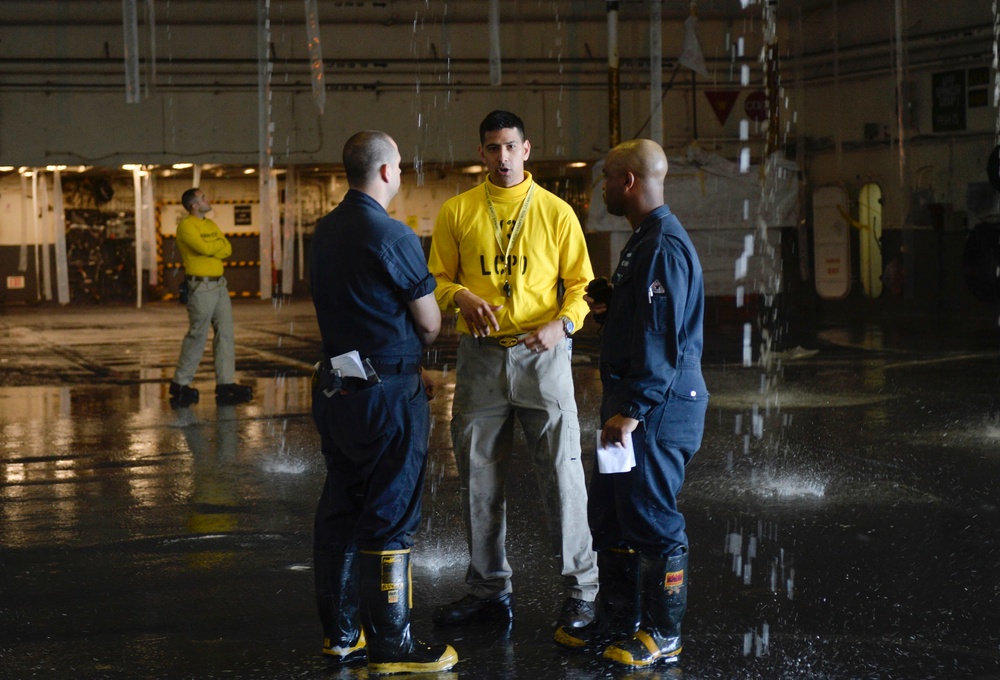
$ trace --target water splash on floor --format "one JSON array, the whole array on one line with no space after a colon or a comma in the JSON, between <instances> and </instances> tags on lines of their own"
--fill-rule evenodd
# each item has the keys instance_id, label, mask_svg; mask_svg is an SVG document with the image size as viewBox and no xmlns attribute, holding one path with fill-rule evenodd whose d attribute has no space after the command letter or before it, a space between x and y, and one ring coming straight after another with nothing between
<instances>
[{"instance_id":1,"label":"water splash on floor","mask_svg":"<svg viewBox=\"0 0 1000 680\"><path fill-rule=\"evenodd\" d=\"M827 482L814 476L803 473L786 473L782 474L764 473L759 475L754 474L751 487L756 494L762 497L779 498L822 498L826 495Z\"/></svg>"}]
</instances>

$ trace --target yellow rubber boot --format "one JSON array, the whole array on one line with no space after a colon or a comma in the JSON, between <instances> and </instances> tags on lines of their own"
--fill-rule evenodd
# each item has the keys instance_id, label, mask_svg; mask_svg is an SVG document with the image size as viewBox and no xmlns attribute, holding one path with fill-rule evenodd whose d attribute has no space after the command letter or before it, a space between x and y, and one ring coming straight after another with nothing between
<instances>
[{"instance_id":1,"label":"yellow rubber boot","mask_svg":"<svg viewBox=\"0 0 1000 680\"><path fill-rule=\"evenodd\" d=\"M606 659L625 666L640 667L678 662L682 650L681 623L686 610L688 553L686 547L678 549L681 554L674 554L667 558L640 557L641 611L640 628L630 636L607 647L602 655Z\"/></svg>"},{"instance_id":2,"label":"yellow rubber boot","mask_svg":"<svg viewBox=\"0 0 1000 680\"><path fill-rule=\"evenodd\" d=\"M410 627L411 591L410 550L391 551L361 551L359 555L361 582L361 618L367 641L368 672L373 675L440 672L452 668L459 660L454 648L449 644L426 645L412 637Z\"/></svg>"}]
</instances>

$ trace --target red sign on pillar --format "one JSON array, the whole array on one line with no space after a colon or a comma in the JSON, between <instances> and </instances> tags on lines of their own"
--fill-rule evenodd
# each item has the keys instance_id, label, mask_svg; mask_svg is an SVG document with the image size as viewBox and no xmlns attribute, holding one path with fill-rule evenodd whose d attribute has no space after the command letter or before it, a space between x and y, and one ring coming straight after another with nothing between
<instances>
[{"instance_id":1,"label":"red sign on pillar","mask_svg":"<svg viewBox=\"0 0 1000 680\"><path fill-rule=\"evenodd\" d=\"M706 90L704 93L710 104L721 125L725 125L739 95L739 91L735 90Z\"/></svg>"}]
</instances>

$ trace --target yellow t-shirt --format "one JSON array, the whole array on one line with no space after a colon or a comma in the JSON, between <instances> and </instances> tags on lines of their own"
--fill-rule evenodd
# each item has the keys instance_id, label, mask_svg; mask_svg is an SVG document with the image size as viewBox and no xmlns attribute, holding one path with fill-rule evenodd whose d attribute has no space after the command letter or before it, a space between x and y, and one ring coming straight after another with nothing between
<instances>
[{"instance_id":1,"label":"yellow t-shirt","mask_svg":"<svg viewBox=\"0 0 1000 680\"><path fill-rule=\"evenodd\" d=\"M199 218L189 214L182 219L177 229L176 242L181 254L186 276L222 276L224 268L222 261L232 255L232 247L215 222L207 218Z\"/></svg>"},{"instance_id":2,"label":"yellow t-shirt","mask_svg":"<svg viewBox=\"0 0 1000 680\"><path fill-rule=\"evenodd\" d=\"M536 184L520 233L507 253L507 244L533 179L526 173L526 180L512 188L497 187L487 178L486 182L446 201L439 212L435 225L429 258L429 269L438 281L435 296L443 312L452 312L456 309L455 294L464 288L493 305L504 305L495 314L500 325L499 335L528 333L561 316L566 316L579 329L589 309L583 297L593 273L582 228L572 208L564 201ZM503 244L498 243L488 208L484 187L488 188L503 234ZM470 333L464 320L459 314L458 326L459 332ZM558 297L557 282L563 280L565 292L561 301ZM509 283L511 291L509 298L504 291L504 283Z\"/></svg>"}]
</instances>

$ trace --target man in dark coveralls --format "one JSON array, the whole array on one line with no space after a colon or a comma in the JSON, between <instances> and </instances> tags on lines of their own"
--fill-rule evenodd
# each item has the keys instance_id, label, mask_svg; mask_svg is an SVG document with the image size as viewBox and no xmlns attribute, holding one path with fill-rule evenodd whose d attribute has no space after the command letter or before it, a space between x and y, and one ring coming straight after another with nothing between
<instances>
[{"instance_id":1,"label":"man in dark coveralls","mask_svg":"<svg viewBox=\"0 0 1000 680\"><path fill-rule=\"evenodd\" d=\"M595 622L578 629L559 628L555 640L563 646L602 653L605 659L631 667L678 661L681 650L681 623L686 607L688 548L684 517L678 510L676 498L684 480L685 467L701 445L709 396L702 374L704 286L700 262L688 234L663 200L667 161L661 146L649 140L630 140L610 150L604 168L604 193L609 213L627 218L633 230L613 277L609 303L601 302L592 283L587 299L596 318L603 321L600 370L603 388L601 441L604 446L623 446L630 437L634 446L635 466L629 472L593 475L589 492L588 517L598 558L600 587Z\"/></svg>"},{"instance_id":2,"label":"man in dark coveralls","mask_svg":"<svg viewBox=\"0 0 1000 680\"><path fill-rule=\"evenodd\" d=\"M436 282L429 273L418 238L410 228L389 216L387 207L400 188L400 152L391 137L380 131L360 131L347 141L343 160L350 189L341 204L318 223L311 247L311 287L323 344L324 361L319 364L313 388L313 411L328 472L314 524L314 555L317 603L324 630L323 654L338 663L367 659L369 674L437 672L451 668L459 659L451 645L426 645L412 638L410 630L411 584L409 560L412 536L419 524L429 436L429 396L419 373L423 347L432 344L440 329L440 313L433 294ZM356 350L367 378L349 377L346 370L332 370L331 359Z\"/></svg>"}]
</instances>

